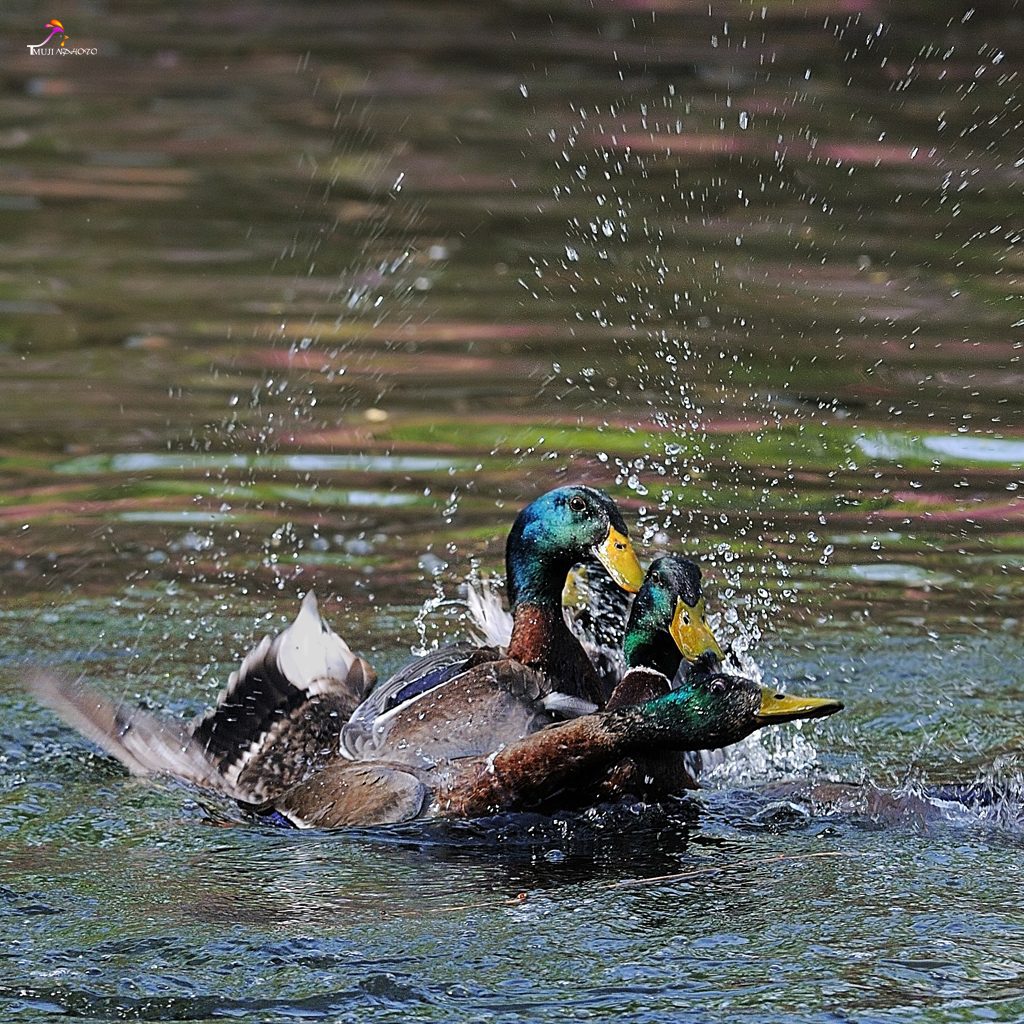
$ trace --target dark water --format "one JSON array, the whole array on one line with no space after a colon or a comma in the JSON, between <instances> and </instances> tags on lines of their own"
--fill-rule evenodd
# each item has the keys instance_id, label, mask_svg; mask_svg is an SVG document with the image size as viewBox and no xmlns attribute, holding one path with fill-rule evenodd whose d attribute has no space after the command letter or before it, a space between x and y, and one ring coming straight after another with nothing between
<instances>
[{"instance_id":1,"label":"dark water","mask_svg":"<svg viewBox=\"0 0 1024 1024\"><path fill-rule=\"evenodd\" d=\"M1024 913L1020 910L1024 427L1021 91L1024 13L1015 3L806 3L76 5L46 12L18 3L0 11L0 778L0 1007L9 1020L283 1020L1016 1021L1024 1017ZM649 555L671 548L702 558L721 634L750 653L766 677L848 702L842 717L750 740L712 775L699 802L602 810L581 816L326 836L265 831L187 789L136 783L19 693L21 664L74 659L103 688L184 715L210 701L244 650L295 612L297 595L315 585L334 626L384 668L459 626L458 586L472 567L496 571L509 518L526 499L564 479L586 479L616 494ZM93 56L28 56L51 15ZM980 780L981 800L969 808L919 798Z\"/></svg>"}]
</instances>

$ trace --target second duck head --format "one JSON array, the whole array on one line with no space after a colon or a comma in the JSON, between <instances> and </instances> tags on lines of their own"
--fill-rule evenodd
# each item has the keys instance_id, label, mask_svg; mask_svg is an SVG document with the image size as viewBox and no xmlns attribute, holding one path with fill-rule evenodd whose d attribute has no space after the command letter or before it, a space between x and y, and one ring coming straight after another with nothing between
<instances>
[{"instance_id":1,"label":"second duck head","mask_svg":"<svg viewBox=\"0 0 1024 1024\"><path fill-rule=\"evenodd\" d=\"M669 555L656 559L649 567L643 584L632 606L623 645L627 666L653 668L672 680L679 669L681 657L691 664L704 660L722 660L724 655L707 623L705 604L701 583L701 571L696 563L682 557Z\"/></svg>"}]
</instances>

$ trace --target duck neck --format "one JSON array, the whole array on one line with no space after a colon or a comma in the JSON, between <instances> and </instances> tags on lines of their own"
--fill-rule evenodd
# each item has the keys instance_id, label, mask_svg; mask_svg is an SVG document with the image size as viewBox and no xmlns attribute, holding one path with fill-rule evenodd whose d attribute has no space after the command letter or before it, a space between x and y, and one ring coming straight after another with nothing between
<instances>
[{"instance_id":1,"label":"duck neck","mask_svg":"<svg viewBox=\"0 0 1024 1024\"><path fill-rule=\"evenodd\" d=\"M674 722L670 695L645 704L610 712L583 716L533 733L484 758L467 758L451 763L434 800L434 813L473 817L502 811L540 807L553 798L564 800L575 792L588 793L606 770L626 756L650 752L655 749L693 749L701 745L699 731L693 726ZM667 715L658 714L664 705Z\"/></svg>"},{"instance_id":2,"label":"duck neck","mask_svg":"<svg viewBox=\"0 0 1024 1024\"><path fill-rule=\"evenodd\" d=\"M699 705L692 705L693 695L684 687L647 701L618 709L604 715L603 729L611 736L615 737L618 748L623 751L658 748L665 750L686 751L724 745L741 739L744 732L731 737L719 736L712 721Z\"/></svg>"},{"instance_id":3,"label":"duck neck","mask_svg":"<svg viewBox=\"0 0 1024 1024\"><path fill-rule=\"evenodd\" d=\"M523 604L560 610L562 593L569 572L574 562L571 557L560 552L556 554L533 549L524 537L521 525L517 522L509 536L506 549L506 571L507 591L510 607L514 614L518 605Z\"/></svg>"},{"instance_id":4,"label":"duck neck","mask_svg":"<svg viewBox=\"0 0 1024 1024\"><path fill-rule=\"evenodd\" d=\"M552 688L598 704L602 702L597 677L589 660L578 640L567 627L560 605L540 604L521 600L513 609L513 631L507 653L509 657L542 673L551 680Z\"/></svg>"},{"instance_id":5,"label":"duck neck","mask_svg":"<svg viewBox=\"0 0 1024 1024\"><path fill-rule=\"evenodd\" d=\"M681 661L680 651L667 633L660 631L648 633L629 633L623 645L628 668L649 668L667 677L670 681L674 679L679 669Z\"/></svg>"},{"instance_id":6,"label":"duck neck","mask_svg":"<svg viewBox=\"0 0 1024 1024\"><path fill-rule=\"evenodd\" d=\"M625 758L678 751L691 751L739 739L745 732L732 730L725 734L709 734L707 722L687 706L691 695L677 690L635 706L573 719L513 741L496 754L452 761L440 778L429 813L447 816L477 817L502 811L527 810L543 807L554 798L562 805L574 795L592 797L605 771Z\"/></svg>"},{"instance_id":7,"label":"duck neck","mask_svg":"<svg viewBox=\"0 0 1024 1024\"><path fill-rule=\"evenodd\" d=\"M601 704L599 684L592 666L580 643L567 627L562 610L561 599L567 575L575 560L569 553L539 552L524 539L525 526L518 519L509 535L506 552L507 591L513 618L513 631L508 650L508 656L546 675L552 681L552 688Z\"/></svg>"},{"instance_id":8,"label":"duck neck","mask_svg":"<svg viewBox=\"0 0 1024 1024\"><path fill-rule=\"evenodd\" d=\"M452 762L433 801L433 813L448 816L477 817L509 810L526 810L540 807L555 796L564 801L573 791L587 788L616 757L619 740L604 727L601 715L586 715L531 734L510 744L498 752L487 757L465 758Z\"/></svg>"}]
</instances>

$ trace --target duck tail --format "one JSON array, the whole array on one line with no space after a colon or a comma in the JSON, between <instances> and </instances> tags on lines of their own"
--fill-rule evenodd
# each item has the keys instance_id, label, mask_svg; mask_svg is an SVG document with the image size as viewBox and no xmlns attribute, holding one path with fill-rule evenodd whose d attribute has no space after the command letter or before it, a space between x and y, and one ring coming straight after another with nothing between
<instances>
[{"instance_id":1,"label":"duck tail","mask_svg":"<svg viewBox=\"0 0 1024 1024\"><path fill-rule=\"evenodd\" d=\"M188 723L171 720L111 699L83 682L83 678L49 671L37 671L26 680L27 688L39 702L50 708L69 725L121 762L130 773L137 776L168 775L210 789L234 795L203 750L193 739Z\"/></svg>"},{"instance_id":2,"label":"duck tail","mask_svg":"<svg viewBox=\"0 0 1024 1024\"><path fill-rule=\"evenodd\" d=\"M512 616L502 605L500 595L494 586L482 581L478 584L469 581L466 586L466 603L468 611L470 632L471 639L478 644L506 649L511 641L513 622Z\"/></svg>"},{"instance_id":3,"label":"duck tail","mask_svg":"<svg viewBox=\"0 0 1024 1024\"><path fill-rule=\"evenodd\" d=\"M78 681L43 672L30 681L30 690L74 728L122 762L133 775L169 775L253 804L270 799L338 755L341 728L375 682L377 674L322 620L314 592L308 592L293 623L276 637L265 636L245 657L212 708L190 722L178 722L112 701Z\"/></svg>"}]
</instances>

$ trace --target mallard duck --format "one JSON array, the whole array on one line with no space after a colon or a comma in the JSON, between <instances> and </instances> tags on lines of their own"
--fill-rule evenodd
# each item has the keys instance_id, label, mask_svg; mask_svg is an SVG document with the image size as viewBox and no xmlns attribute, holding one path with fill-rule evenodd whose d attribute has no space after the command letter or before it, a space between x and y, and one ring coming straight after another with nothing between
<instances>
[{"instance_id":1,"label":"mallard duck","mask_svg":"<svg viewBox=\"0 0 1024 1024\"><path fill-rule=\"evenodd\" d=\"M840 701L778 694L746 678L698 669L679 688L654 699L580 717L544 728L488 754L441 760L428 766L388 761L338 761L273 800L250 808L258 815L277 824L303 828L333 828L397 823L419 818L477 817L511 811L560 809L588 803L604 796L605 783L622 761L735 743L762 726L829 715L842 709Z\"/></svg>"},{"instance_id":2,"label":"mallard duck","mask_svg":"<svg viewBox=\"0 0 1024 1024\"><path fill-rule=\"evenodd\" d=\"M619 588L635 594L643 582L644 574L629 541L627 529L617 506L605 493L591 488L579 486L555 489L530 504L519 514L508 536L506 548L507 595L514 622L507 657L535 669L559 681L559 691L594 702L601 699L600 685L581 645L566 626L560 600L570 570L577 563L596 558Z\"/></svg>"},{"instance_id":3,"label":"mallard duck","mask_svg":"<svg viewBox=\"0 0 1024 1024\"><path fill-rule=\"evenodd\" d=\"M571 567L593 556L620 588L636 592L644 579L619 511L608 495L588 487L572 486L550 491L525 507L515 519L506 544L507 588L513 623L507 647L455 645L421 657L375 688L341 730L341 749L346 756L364 760L390 756L429 763L438 758L484 753L563 717L589 713L605 702L603 688L583 647L566 625L560 598Z\"/></svg>"},{"instance_id":4,"label":"mallard duck","mask_svg":"<svg viewBox=\"0 0 1024 1024\"><path fill-rule=\"evenodd\" d=\"M643 585L632 604L623 640L623 658L626 670L605 705L608 711L653 700L684 684L688 674L720 668L722 653L707 627L705 605L701 587L701 570L695 562L678 556L663 556L650 564ZM601 787L606 798L615 798L629 793L649 800L699 787L698 777L702 766L701 749L679 754L669 751L653 751L618 760Z\"/></svg>"},{"instance_id":5,"label":"mallard duck","mask_svg":"<svg viewBox=\"0 0 1024 1024\"><path fill-rule=\"evenodd\" d=\"M636 591L644 578L617 505L602 491L579 485L558 488L539 497L520 512L506 542L507 585L516 625L507 652L459 644L417 659L369 694L373 671L320 617L315 596L308 594L294 623L276 639L264 638L232 676L214 707L191 723L166 723L157 716L133 710L55 677L41 677L35 686L41 699L138 774L165 773L244 799L267 799L322 767L340 752L351 757L378 756L387 746L392 724L416 701L420 748L445 756L482 753L554 721L558 715L588 713L596 705L597 683L589 661L561 615L560 594L572 565L594 556L622 587Z\"/></svg>"}]
</instances>

